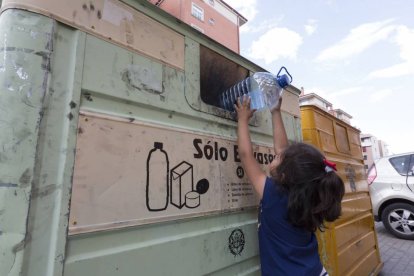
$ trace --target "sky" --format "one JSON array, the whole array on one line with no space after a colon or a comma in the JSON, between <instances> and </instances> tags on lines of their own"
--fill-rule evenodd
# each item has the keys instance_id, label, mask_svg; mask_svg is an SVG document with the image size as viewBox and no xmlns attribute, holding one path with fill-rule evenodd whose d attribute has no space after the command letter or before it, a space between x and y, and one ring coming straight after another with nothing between
<instances>
[{"instance_id":1,"label":"sky","mask_svg":"<svg viewBox=\"0 0 414 276\"><path fill-rule=\"evenodd\" d=\"M231 6L249 20L240 29L240 54L272 73L276 74L281 66L286 66L293 77L293 85L298 88L304 87L306 93L316 93L332 103L334 108L340 108L352 116L351 124L361 130L361 133L371 134L387 143L390 152L395 154L414 151L414 126L410 125L414 120L414 75L414 0L352 0L346 1L328 0L224 0Z\"/></svg>"}]
</instances>

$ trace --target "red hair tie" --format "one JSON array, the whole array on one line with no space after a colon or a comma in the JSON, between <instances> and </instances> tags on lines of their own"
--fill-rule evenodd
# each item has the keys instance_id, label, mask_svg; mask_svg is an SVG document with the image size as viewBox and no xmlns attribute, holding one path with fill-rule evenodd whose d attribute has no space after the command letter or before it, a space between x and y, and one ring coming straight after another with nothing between
<instances>
[{"instance_id":1,"label":"red hair tie","mask_svg":"<svg viewBox=\"0 0 414 276\"><path fill-rule=\"evenodd\" d=\"M336 163L331 162L326 159L323 160L323 161L326 166L325 169L326 172L329 172L335 170L333 171L337 171L336 167Z\"/></svg>"}]
</instances>

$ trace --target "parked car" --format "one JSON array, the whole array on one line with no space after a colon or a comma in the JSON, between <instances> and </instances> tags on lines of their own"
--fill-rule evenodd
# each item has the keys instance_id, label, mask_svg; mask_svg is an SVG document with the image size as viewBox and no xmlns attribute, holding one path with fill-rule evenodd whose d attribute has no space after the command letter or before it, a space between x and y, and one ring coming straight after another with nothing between
<instances>
[{"instance_id":1,"label":"parked car","mask_svg":"<svg viewBox=\"0 0 414 276\"><path fill-rule=\"evenodd\" d=\"M404 239L414 240L414 152L384 157L376 160L368 172L368 181L373 209L373 213L376 221L381 221L385 227L390 233L399 238Z\"/></svg>"}]
</instances>

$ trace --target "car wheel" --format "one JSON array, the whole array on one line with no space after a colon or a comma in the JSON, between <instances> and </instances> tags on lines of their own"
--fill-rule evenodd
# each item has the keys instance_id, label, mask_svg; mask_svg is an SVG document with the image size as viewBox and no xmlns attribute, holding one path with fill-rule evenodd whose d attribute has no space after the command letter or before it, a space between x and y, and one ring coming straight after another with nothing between
<instances>
[{"instance_id":1,"label":"car wheel","mask_svg":"<svg viewBox=\"0 0 414 276\"><path fill-rule=\"evenodd\" d=\"M399 238L403 239L414 240L414 206L406 203L395 203L390 205L385 208L382 214L381 219L385 227L390 233Z\"/></svg>"}]
</instances>

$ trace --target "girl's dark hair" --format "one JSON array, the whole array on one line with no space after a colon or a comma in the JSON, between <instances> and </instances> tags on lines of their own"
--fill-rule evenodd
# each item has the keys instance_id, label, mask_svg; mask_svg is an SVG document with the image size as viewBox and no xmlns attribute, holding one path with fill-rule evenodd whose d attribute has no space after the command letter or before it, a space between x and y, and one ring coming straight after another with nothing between
<instances>
[{"instance_id":1,"label":"girl's dark hair","mask_svg":"<svg viewBox=\"0 0 414 276\"><path fill-rule=\"evenodd\" d=\"M344 185L342 180L334 171L326 172L325 168L324 157L319 150L310 145L303 143L295 143L287 148L281 155L281 162L271 174L280 184L284 190L288 191L288 220L293 225L314 232L317 228L321 229L325 227L323 223L325 221L331 222L337 219L341 214L341 203L344 192Z\"/></svg>"}]
</instances>

